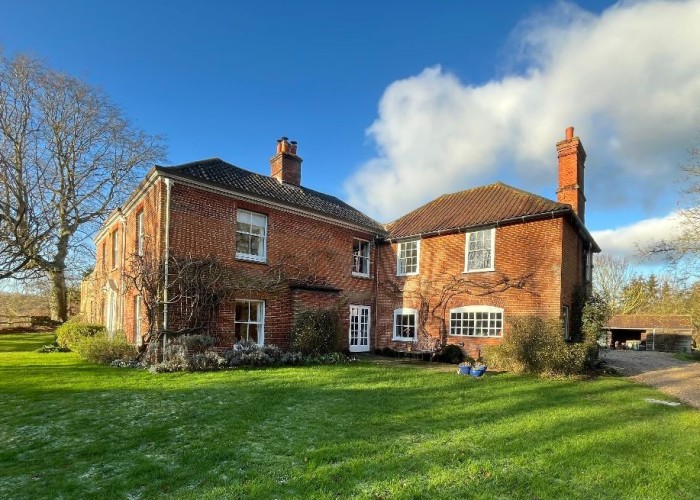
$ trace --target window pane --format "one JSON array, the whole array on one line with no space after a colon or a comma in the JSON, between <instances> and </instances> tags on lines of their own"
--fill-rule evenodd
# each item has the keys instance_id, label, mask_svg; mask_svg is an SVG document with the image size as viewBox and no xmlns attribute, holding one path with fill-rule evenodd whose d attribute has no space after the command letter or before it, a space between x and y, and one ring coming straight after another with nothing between
<instances>
[{"instance_id":1,"label":"window pane","mask_svg":"<svg viewBox=\"0 0 700 500\"><path fill-rule=\"evenodd\" d=\"M247 327L248 325L244 323L237 323L234 325L234 329L235 337L237 341L246 340L247 338Z\"/></svg>"},{"instance_id":2,"label":"window pane","mask_svg":"<svg viewBox=\"0 0 700 500\"><path fill-rule=\"evenodd\" d=\"M235 309L235 322L247 322L249 319L249 306L247 302L236 302Z\"/></svg>"},{"instance_id":3,"label":"window pane","mask_svg":"<svg viewBox=\"0 0 700 500\"><path fill-rule=\"evenodd\" d=\"M254 236L250 236L250 252L249 252L251 255L262 256L262 239L259 237Z\"/></svg>"},{"instance_id":4,"label":"window pane","mask_svg":"<svg viewBox=\"0 0 700 500\"><path fill-rule=\"evenodd\" d=\"M249 325L248 326L248 340L253 342L258 343L258 325L256 324L251 324Z\"/></svg>"},{"instance_id":5,"label":"window pane","mask_svg":"<svg viewBox=\"0 0 700 500\"><path fill-rule=\"evenodd\" d=\"M266 226L267 222L267 217L263 215L257 214L251 214L251 224L260 228L264 228Z\"/></svg>"},{"instance_id":6,"label":"window pane","mask_svg":"<svg viewBox=\"0 0 700 500\"><path fill-rule=\"evenodd\" d=\"M250 303L249 306L249 321L252 322L259 322L259 314L260 304L258 303Z\"/></svg>"},{"instance_id":7,"label":"window pane","mask_svg":"<svg viewBox=\"0 0 700 500\"><path fill-rule=\"evenodd\" d=\"M236 252L244 254L251 254L251 235L238 233L236 241Z\"/></svg>"},{"instance_id":8,"label":"window pane","mask_svg":"<svg viewBox=\"0 0 700 500\"><path fill-rule=\"evenodd\" d=\"M239 221L237 224L237 231L246 233L250 233L251 229L251 225L247 223L241 222Z\"/></svg>"}]
</instances>

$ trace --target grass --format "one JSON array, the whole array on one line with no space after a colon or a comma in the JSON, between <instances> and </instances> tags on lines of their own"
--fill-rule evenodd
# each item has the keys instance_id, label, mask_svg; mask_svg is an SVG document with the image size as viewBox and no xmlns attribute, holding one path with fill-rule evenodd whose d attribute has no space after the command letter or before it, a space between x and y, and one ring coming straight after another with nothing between
<instances>
[{"instance_id":1,"label":"grass","mask_svg":"<svg viewBox=\"0 0 700 500\"><path fill-rule=\"evenodd\" d=\"M82 361L73 353L40 354L31 351L52 340L50 335L0 335L0 497L5 498L314 498L700 498L700 413L694 409L648 404L644 398L668 399L665 395L614 376L591 381L547 380L503 374L476 380L419 364L385 365L368 362L350 365L154 375L144 371L98 366Z\"/></svg>"},{"instance_id":2,"label":"grass","mask_svg":"<svg viewBox=\"0 0 700 500\"><path fill-rule=\"evenodd\" d=\"M691 353L678 353L674 354L675 358L680 360L694 362L700 362L700 351L696 350Z\"/></svg>"}]
</instances>

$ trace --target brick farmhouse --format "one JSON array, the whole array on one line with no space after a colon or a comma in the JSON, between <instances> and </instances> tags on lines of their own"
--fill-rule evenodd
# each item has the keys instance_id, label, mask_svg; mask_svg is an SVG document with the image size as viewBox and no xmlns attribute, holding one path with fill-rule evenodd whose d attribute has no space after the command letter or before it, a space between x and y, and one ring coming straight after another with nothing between
<instances>
[{"instance_id":1,"label":"brick farmhouse","mask_svg":"<svg viewBox=\"0 0 700 500\"><path fill-rule=\"evenodd\" d=\"M279 139L268 176L245 170L215 158L171 167L154 166L121 209L114 211L95 237L97 252L95 271L83 282L81 311L89 320L105 323L109 332L123 331L131 342L141 343L147 322L141 295L128 281L131 257L138 254L168 263L173 257L214 258L224 267L246 277L246 285L234 290L231 298L218 305L209 329L223 347L241 339L288 348L295 314L304 309L341 307L348 349L356 353L386 347L401 350L432 350L443 344L457 344L470 353L497 342L508 333L507 319L531 315L562 320L566 336L570 329L574 290L591 281L592 253L601 251L584 226L584 176L585 150L570 126L565 139L557 143L559 181L556 202L500 183L444 195L384 226L336 198L301 186L301 159L297 154L297 143ZM166 298L157 315L158 328L175 332L182 324L181 307ZM167 282L174 270L164 267L163 280ZM273 279L275 286L249 286L253 283L269 284Z\"/></svg>"}]
</instances>

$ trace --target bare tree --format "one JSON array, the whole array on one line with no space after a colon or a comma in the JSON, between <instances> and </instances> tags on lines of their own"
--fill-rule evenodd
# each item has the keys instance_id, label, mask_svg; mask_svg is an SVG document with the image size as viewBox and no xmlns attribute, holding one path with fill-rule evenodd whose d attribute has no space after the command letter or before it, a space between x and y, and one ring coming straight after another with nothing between
<instances>
[{"instance_id":1,"label":"bare tree","mask_svg":"<svg viewBox=\"0 0 700 500\"><path fill-rule=\"evenodd\" d=\"M678 211L680 231L676 236L666 240L662 240L648 248L642 249L646 257L661 256L666 259L670 272L680 279L695 281L700 275L700 146L696 145L689 150L689 158L686 164L681 167L683 174L681 179L682 183L680 204L685 206Z\"/></svg>"},{"instance_id":2,"label":"bare tree","mask_svg":"<svg viewBox=\"0 0 700 500\"><path fill-rule=\"evenodd\" d=\"M8 59L0 53L0 278L12 277L23 278L40 273L48 277L51 284L51 319L65 320L67 313L66 288L66 272L72 250L104 220L108 214L131 192L148 165L165 158L165 148L161 138L148 135L134 126L116 106L101 91L74 78L50 69L40 62L24 56Z\"/></svg>"},{"instance_id":3,"label":"bare tree","mask_svg":"<svg viewBox=\"0 0 700 500\"><path fill-rule=\"evenodd\" d=\"M610 311L617 314L621 313L625 310L636 309L639 296L632 291L629 287L635 277L631 266L627 258L603 254L595 255L595 260L593 270L593 287L596 294L600 296L607 305ZM625 305L626 298L633 299L634 304ZM624 295L627 289L627 297Z\"/></svg>"}]
</instances>

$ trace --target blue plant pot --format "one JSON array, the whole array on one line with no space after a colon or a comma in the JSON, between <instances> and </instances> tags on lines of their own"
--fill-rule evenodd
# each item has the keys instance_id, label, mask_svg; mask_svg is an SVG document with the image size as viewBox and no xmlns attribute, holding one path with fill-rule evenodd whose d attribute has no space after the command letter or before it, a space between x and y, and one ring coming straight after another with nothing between
<instances>
[{"instance_id":1,"label":"blue plant pot","mask_svg":"<svg viewBox=\"0 0 700 500\"><path fill-rule=\"evenodd\" d=\"M481 367L479 368L472 368L470 372L470 374L474 377L480 377L485 373L486 369L486 367Z\"/></svg>"},{"instance_id":2,"label":"blue plant pot","mask_svg":"<svg viewBox=\"0 0 700 500\"><path fill-rule=\"evenodd\" d=\"M458 366L458 373L461 375L469 375L471 372L471 367L467 366Z\"/></svg>"}]
</instances>

